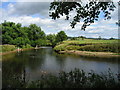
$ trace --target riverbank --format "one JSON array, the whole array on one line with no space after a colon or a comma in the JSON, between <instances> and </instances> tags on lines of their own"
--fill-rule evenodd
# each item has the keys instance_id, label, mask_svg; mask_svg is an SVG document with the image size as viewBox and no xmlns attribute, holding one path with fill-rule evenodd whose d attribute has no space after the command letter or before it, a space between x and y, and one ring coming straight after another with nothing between
<instances>
[{"instance_id":1,"label":"riverbank","mask_svg":"<svg viewBox=\"0 0 120 90\"><path fill-rule=\"evenodd\" d=\"M11 51L5 52L1 52L0 55L6 55L12 53L24 51L26 50L35 49L33 48L26 48L24 49L19 49L19 51L18 50L18 49Z\"/></svg>"},{"instance_id":2,"label":"riverbank","mask_svg":"<svg viewBox=\"0 0 120 90\"><path fill-rule=\"evenodd\" d=\"M74 54L82 56L96 57L103 58L107 58L120 57L120 55L118 55L118 53L104 52L97 52L83 51L79 51L75 50L77 51L73 50L69 50L71 51L60 51L57 53L64 54Z\"/></svg>"},{"instance_id":3,"label":"riverbank","mask_svg":"<svg viewBox=\"0 0 120 90\"><path fill-rule=\"evenodd\" d=\"M107 58L116 57L120 57L120 42L119 44L118 40L99 40L89 39L85 39L83 40L72 40L64 41L60 43L57 44L54 48L55 51L62 54L68 53L69 54L75 54L83 56L96 57Z\"/></svg>"}]
</instances>

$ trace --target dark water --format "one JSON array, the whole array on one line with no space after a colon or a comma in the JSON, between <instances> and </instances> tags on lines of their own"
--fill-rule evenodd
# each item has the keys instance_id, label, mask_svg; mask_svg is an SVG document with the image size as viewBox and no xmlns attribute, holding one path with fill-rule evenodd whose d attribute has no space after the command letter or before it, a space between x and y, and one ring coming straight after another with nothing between
<instances>
[{"instance_id":1,"label":"dark water","mask_svg":"<svg viewBox=\"0 0 120 90\"><path fill-rule=\"evenodd\" d=\"M118 73L118 67L120 64L120 62L118 62L118 58L113 58L107 59L97 58L83 57L76 55L68 55L58 54L53 51L52 48L40 48L42 49L34 50L29 50L17 53L13 53L8 55L6 55L2 57L3 61L2 63L3 77L3 82L6 83L8 83L4 81L4 80L9 79L10 79L10 77L18 74L22 76L23 75L25 75L27 80L35 80L39 79L41 74L47 74L49 73L56 74L61 71L67 71L65 72L75 69L73 68L78 68L84 70L86 72L90 72L92 70L97 73L106 72L107 72L109 68L110 68L113 73Z\"/></svg>"}]
</instances>

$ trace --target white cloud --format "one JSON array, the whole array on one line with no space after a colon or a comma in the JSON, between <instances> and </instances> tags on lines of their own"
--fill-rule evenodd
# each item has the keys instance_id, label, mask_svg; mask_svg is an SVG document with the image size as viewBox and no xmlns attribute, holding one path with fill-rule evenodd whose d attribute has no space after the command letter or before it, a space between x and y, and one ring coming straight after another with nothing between
<instances>
[{"instance_id":1,"label":"white cloud","mask_svg":"<svg viewBox=\"0 0 120 90\"><path fill-rule=\"evenodd\" d=\"M58 31L64 30L68 35L69 36L81 36L92 37L100 37L98 36L104 37L108 37L106 38L113 37L117 37L118 33L118 30L116 25L115 24L117 18L113 18L110 20L101 20L92 24L86 28L86 31L81 31L81 27L83 23L83 22L78 23L73 30L70 26L70 22L71 18L69 21L64 20L65 18L65 16L57 20L53 20L48 17L48 15L49 3L36 3L31 2L25 3L21 2L19 3L13 4L15 3L9 3L7 7L0 10L0 13L2 13L2 17L1 16L0 19L2 18L2 22L5 20L10 21L17 23L22 23L23 26L27 26L31 24L36 24L42 28L45 32L46 34L55 33L60 32ZM116 10L112 15L112 17L113 17L117 16L114 14L118 11ZM31 16L36 14L39 14L39 17L33 16L35 17ZM72 16L76 14L73 11L71 14Z\"/></svg>"},{"instance_id":2,"label":"white cloud","mask_svg":"<svg viewBox=\"0 0 120 90\"><path fill-rule=\"evenodd\" d=\"M51 2L55 0L53 0L1 0L1 2Z\"/></svg>"},{"instance_id":3,"label":"white cloud","mask_svg":"<svg viewBox=\"0 0 120 90\"><path fill-rule=\"evenodd\" d=\"M49 11L48 13L50 3L48 2L18 2L20 3L12 4L10 3L8 6L8 11L10 15L19 15L17 16L26 15L30 15L39 14L44 16L48 16Z\"/></svg>"},{"instance_id":4,"label":"white cloud","mask_svg":"<svg viewBox=\"0 0 120 90\"><path fill-rule=\"evenodd\" d=\"M16 2L50 2L55 0L16 0Z\"/></svg>"},{"instance_id":5,"label":"white cloud","mask_svg":"<svg viewBox=\"0 0 120 90\"><path fill-rule=\"evenodd\" d=\"M2 2L6 2L10 0L1 0Z\"/></svg>"}]
</instances>

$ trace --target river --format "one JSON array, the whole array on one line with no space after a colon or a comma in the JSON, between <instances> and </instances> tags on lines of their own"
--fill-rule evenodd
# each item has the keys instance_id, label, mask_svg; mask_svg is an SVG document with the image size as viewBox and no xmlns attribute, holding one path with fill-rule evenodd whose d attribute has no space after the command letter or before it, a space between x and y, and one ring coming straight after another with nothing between
<instances>
[{"instance_id":1,"label":"river","mask_svg":"<svg viewBox=\"0 0 120 90\"><path fill-rule=\"evenodd\" d=\"M39 79L41 74L46 74L50 73L53 74L57 74L61 71L65 71L67 72L74 69L74 68L78 68L84 70L86 72L90 72L92 70L97 73L101 73L101 72L105 73L110 69L113 73L117 74L119 69L118 68L119 64L120 66L120 62L118 62L118 58L114 58L106 59L100 58L84 57L77 55L59 54L55 53L52 48L49 47L47 48L44 47L36 50L34 49L20 52L12 53L7 55L3 55L2 60L3 58L2 65L2 73L3 83L7 83L6 84L8 83L4 81L11 78L9 77L16 75L16 74L25 75L27 80L37 80Z\"/></svg>"}]
</instances>

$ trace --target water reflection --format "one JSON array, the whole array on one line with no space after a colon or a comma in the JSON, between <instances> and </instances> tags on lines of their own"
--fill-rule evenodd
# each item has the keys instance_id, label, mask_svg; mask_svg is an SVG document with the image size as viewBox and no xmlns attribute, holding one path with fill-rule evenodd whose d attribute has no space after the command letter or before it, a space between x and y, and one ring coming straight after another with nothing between
<instances>
[{"instance_id":1,"label":"water reflection","mask_svg":"<svg viewBox=\"0 0 120 90\"><path fill-rule=\"evenodd\" d=\"M18 76L21 78L19 78L20 80L18 81L25 82L29 80L35 80L39 79L41 74L45 74L49 73L56 74L61 71L66 71L66 72L74 69L75 68L83 69L86 72L90 72L88 71L93 70L98 73L108 71L109 67L114 73L117 73L118 71L118 67L120 64L120 63L118 60L118 58L112 58L106 59L100 58L84 57L76 55L71 55L65 54L67 55L59 54L55 53L52 49L53 48L41 48L37 50L30 50L17 53L13 53L8 55L4 55L2 59L3 59L2 63L3 77L2 75L3 83L3 87L9 86L9 82L10 84L12 79L13 82L15 80L14 76ZM16 82L12 85L15 86L14 84L16 83L20 83L20 82Z\"/></svg>"}]
</instances>

